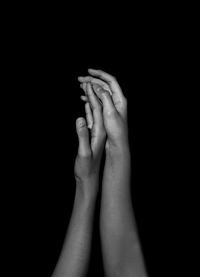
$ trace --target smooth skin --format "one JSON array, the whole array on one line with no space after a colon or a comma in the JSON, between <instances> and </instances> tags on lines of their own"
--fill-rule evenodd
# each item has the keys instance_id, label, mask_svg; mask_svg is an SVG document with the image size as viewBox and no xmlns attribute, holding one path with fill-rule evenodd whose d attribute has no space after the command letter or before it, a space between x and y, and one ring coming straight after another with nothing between
<instances>
[{"instance_id":1,"label":"smooth skin","mask_svg":"<svg viewBox=\"0 0 200 277\"><path fill-rule=\"evenodd\" d=\"M107 277L116 277L120 276L127 277L146 277L147 275L138 235L131 199L130 185L131 183L131 160L129 143L128 138L127 111L127 101L115 77L107 73L100 70L88 69L88 73L93 76L80 77L77 79L81 82L81 86L85 91L85 83L90 82L103 107L103 120L107 136L106 147L106 158L103 177L101 205L100 225L100 229L104 266ZM85 101L90 101L86 94L80 98ZM101 86L103 81L105 86Z\"/></svg>"},{"instance_id":2,"label":"smooth skin","mask_svg":"<svg viewBox=\"0 0 200 277\"><path fill-rule=\"evenodd\" d=\"M105 145L106 134L103 121L102 110L102 106L94 92L89 82L84 85L87 98L89 101L85 104L86 120L81 117L76 120L76 129L79 143L77 156L75 162L74 171L76 183L76 188L74 205L71 218L63 246L62 250L52 277L82 277L86 275L88 267L89 257L91 245L92 225L96 199L98 191L100 162ZM89 138L89 132L91 132L91 142Z\"/></svg>"}]
</instances>

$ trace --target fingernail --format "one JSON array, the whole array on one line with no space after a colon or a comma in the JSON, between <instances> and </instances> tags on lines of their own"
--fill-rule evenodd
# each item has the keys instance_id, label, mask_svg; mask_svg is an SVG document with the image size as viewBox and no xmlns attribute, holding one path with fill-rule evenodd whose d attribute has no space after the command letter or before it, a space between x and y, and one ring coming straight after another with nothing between
<instances>
[{"instance_id":1,"label":"fingernail","mask_svg":"<svg viewBox=\"0 0 200 277\"><path fill-rule=\"evenodd\" d=\"M100 90L102 90L101 86L100 86L96 84L93 85L94 90L97 90L95 91L100 92Z\"/></svg>"},{"instance_id":2,"label":"fingernail","mask_svg":"<svg viewBox=\"0 0 200 277\"><path fill-rule=\"evenodd\" d=\"M79 127L84 127L85 125L85 121L82 119L78 119L77 122Z\"/></svg>"}]
</instances>

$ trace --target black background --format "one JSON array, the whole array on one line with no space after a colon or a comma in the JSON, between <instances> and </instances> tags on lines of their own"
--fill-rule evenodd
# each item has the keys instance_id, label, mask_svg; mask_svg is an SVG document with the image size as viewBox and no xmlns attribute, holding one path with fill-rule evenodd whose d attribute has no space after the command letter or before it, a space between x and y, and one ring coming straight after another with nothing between
<instances>
[{"instance_id":1,"label":"black background","mask_svg":"<svg viewBox=\"0 0 200 277\"><path fill-rule=\"evenodd\" d=\"M84 116L84 106L80 99L81 91L77 79L79 75L87 75L87 68L101 69L115 76L128 100L129 126L129 132L132 157L132 199L140 238L147 267L150 273L159 271L158 264L162 264L164 259L163 248L167 248L166 232L170 237L172 218L168 218L170 213L169 196L171 206L174 200L174 188L171 182L175 167L172 161L171 151L174 143L173 130L169 129L169 122L174 112L175 98L174 78L177 78L176 66L178 62L178 49L158 31L154 33L148 26L137 25L140 29L126 29L118 27L105 30L101 34L93 32L89 25L83 28L80 23L78 29L62 28L48 23L37 26L26 25L23 20L22 25L16 27L13 23L11 30L7 35L10 39L5 41L6 50L4 56L6 60L5 68L6 78L5 99L2 105L6 108L3 116L7 121L5 136L6 144L5 149L6 153L5 164L7 168L5 187L7 192L5 196L7 204L5 207L10 234L8 252L12 249L17 270L37 276L51 276L59 255L72 211L75 189L75 183L73 171L78 143L75 127L75 121L77 117ZM91 276L103 275L98 225L99 202L98 201L94 229L90 270ZM110 32L117 29L116 33Z\"/></svg>"}]
</instances>

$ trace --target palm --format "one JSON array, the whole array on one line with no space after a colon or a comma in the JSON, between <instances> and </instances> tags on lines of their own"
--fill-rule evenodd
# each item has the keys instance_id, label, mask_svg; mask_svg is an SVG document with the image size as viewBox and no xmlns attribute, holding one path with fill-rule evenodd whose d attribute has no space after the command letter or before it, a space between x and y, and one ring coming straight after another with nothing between
<instances>
[{"instance_id":1,"label":"palm","mask_svg":"<svg viewBox=\"0 0 200 277\"><path fill-rule=\"evenodd\" d=\"M127 101L116 79L111 75L100 70L88 70L91 75L94 76L79 77L79 81L81 82L81 86L84 90L84 86L88 83L92 84L95 94L101 102L103 106L103 119L104 125L108 138L108 140L117 141L122 138L126 136L127 132ZM92 145L95 145L97 139L99 135L95 127L92 131ZM86 93L86 97L82 98L83 100L88 101Z\"/></svg>"}]
</instances>

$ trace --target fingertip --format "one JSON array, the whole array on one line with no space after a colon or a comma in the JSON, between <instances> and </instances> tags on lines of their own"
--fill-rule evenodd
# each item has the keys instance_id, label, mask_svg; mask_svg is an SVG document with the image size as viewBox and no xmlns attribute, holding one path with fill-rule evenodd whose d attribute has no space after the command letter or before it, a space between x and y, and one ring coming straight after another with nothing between
<instances>
[{"instance_id":1,"label":"fingertip","mask_svg":"<svg viewBox=\"0 0 200 277\"><path fill-rule=\"evenodd\" d=\"M96 92L100 92L102 89L103 91L102 87L97 84L92 84L93 87Z\"/></svg>"},{"instance_id":2,"label":"fingertip","mask_svg":"<svg viewBox=\"0 0 200 277\"><path fill-rule=\"evenodd\" d=\"M80 85L80 86L83 90L85 85L84 84L86 83L81 82Z\"/></svg>"},{"instance_id":3,"label":"fingertip","mask_svg":"<svg viewBox=\"0 0 200 277\"><path fill-rule=\"evenodd\" d=\"M76 124L77 130L79 130L85 127L86 127L86 122L84 118L82 117L80 117L76 119Z\"/></svg>"},{"instance_id":4,"label":"fingertip","mask_svg":"<svg viewBox=\"0 0 200 277\"><path fill-rule=\"evenodd\" d=\"M80 96L81 100L82 100L86 102L88 101L88 100L87 96L80 95L82 96Z\"/></svg>"},{"instance_id":5,"label":"fingertip","mask_svg":"<svg viewBox=\"0 0 200 277\"><path fill-rule=\"evenodd\" d=\"M97 70L90 68L88 70L89 74L91 72L95 72Z\"/></svg>"},{"instance_id":6,"label":"fingertip","mask_svg":"<svg viewBox=\"0 0 200 277\"><path fill-rule=\"evenodd\" d=\"M81 117L78 117L76 121L76 128L79 142L78 153L78 154L82 156L86 156L90 155L91 151L89 143L89 133L88 129L86 125L86 121L85 118Z\"/></svg>"},{"instance_id":7,"label":"fingertip","mask_svg":"<svg viewBox=\"0 0 200 277\"><path fill-rule=\"evenodd\" d=\"M80 82L82 82L84 78L85 77L79 76L78 76L77 80Z\"/></svg>"},{"instance_id":8,"label":"fingertip","mask_svg":"<svg viewBox=\"0 0 200 277\"><path fill-rule=\"evenodd\" d=\"M85 121L84 117L80 117L76 119L76 123L79 124L86 122Z\"/></svg>"}]
</instances>

